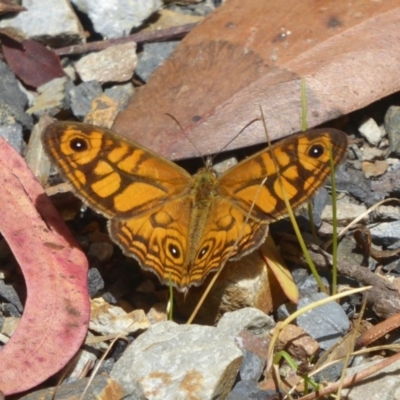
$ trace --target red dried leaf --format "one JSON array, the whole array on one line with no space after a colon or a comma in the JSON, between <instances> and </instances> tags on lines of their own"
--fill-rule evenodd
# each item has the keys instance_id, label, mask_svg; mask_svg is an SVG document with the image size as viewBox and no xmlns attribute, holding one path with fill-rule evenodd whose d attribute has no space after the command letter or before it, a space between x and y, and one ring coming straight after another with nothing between
<instances>
[{"instance_id":1,"label":"red dried leaf","mask_svg":"<svg viewBox=\"0 0 400 400\"><path fill-rule=\"evenodd\" d=\"M355 110L400 89L400 75L397 68L400 63L400 38L398 34L398 25L400 18L400 6L397 0L379 2L322 0L317 2L313 0L276 2L271 0L254 0L249 2L230 0L210 15L185 38L170 58L154 73L149 82L133 98L129 106L119 114L112 128L170 158L182 158L199 155L185 136L190 135L203 154L219 152L245 126L244 132L231 144L230 149L265 142L265 132L260 121L248 123L260 117L259 106L263 107L271 139L276 139L301 130L301 78L305 80L307 89L308 123L310 127ZM172 114L184 129L183 133L167 114Z\"/></svg>"},{"instance_id":2,"label":"red dried leaf","mask_svg":"<svg viewBox=\"0 0 400 400\"><path fill-rule=\"evenodd\" d=\"M8 243L23 272L26 281L27 297L23 316L16 331L8 343L0 352L0 391L7 395L24 391L36 386L60 370L74 355L82 344L87 332L90 312L87 285L87 260L41 187L23 160L7 142L0 140L0 187L0 201L2 213L0 220L0 231Z\"/></svg>"},{"instance_id":3,"label":"red dried leaf","mask_svg":"<svg viewBox=\"0 0 400 400\"><path fill-rule=\"evenodd\" d=\"M27 85L36 88L56 78L66 76L61 66L59 57L51 50L39 43L32 40L25 40L19 43L6 36L2 35L1 37L2 49L7 63L16 75Z\"/></svg>"}]
</instances>

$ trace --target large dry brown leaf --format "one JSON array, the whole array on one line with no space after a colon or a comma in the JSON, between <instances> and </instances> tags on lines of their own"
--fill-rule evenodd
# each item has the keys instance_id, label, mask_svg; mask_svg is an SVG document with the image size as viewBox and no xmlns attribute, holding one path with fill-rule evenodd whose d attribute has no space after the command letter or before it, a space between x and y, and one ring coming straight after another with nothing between
<instances>
[{"instance_id":1,"label":"large dry brown leaf","mask_svg":"<svg viewBox=\"0 0 400 400\"><path fill-rule=\"evenodd\" d=\"M306 0L301 2L294 0L279 2L268 0L254 0L250 2L230 0L208 17L185 38L170 58L154 73L149 82L133 99L127 109L120 113L113 128L170 158L184 158L199 154L185 137L189 134L203 154L218 152L236 134L254 119L260 118L259 105L265 113L271 138L280 138L301 129L301 78L305 79L307 88L308 124L311 127L364 106L382 97L399 90L400 40L398 29L400 18L400 6L397 0L378 2L359 0L348 2ZM235 148L266 141L261 121L250 124L230 147ZM183 132L167 114L172 114L184 128Z\"/></svg>"},{"instance_id":2,"label":"large dry brown leaf","mask_svg":"<svg viewBox=\"0 0 400 400\"><path fill-rule=\"evenodd\" d=\"M75 354L81 345L87 333L90 311L87 284L87 260L61 218L24 161L7 142L0 139L0 186L0 204L1 208L0 229L1 233L8 243L23 272L27 289L27 297L23 315L16 331L4 348L0 350L0 394L8 395L25 391L36 386L60 370Z\"/></svg>"}]
</instances>

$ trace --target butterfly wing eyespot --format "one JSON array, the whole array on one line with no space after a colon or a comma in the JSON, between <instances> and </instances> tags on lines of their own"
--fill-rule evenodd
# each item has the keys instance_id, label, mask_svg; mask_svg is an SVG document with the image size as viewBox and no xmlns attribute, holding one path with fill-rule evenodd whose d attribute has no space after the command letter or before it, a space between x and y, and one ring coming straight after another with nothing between
<instances>
[{"instance_id":1,"label":"butterfly wing eyespot","mask_svg":"<svg viewBox=\"0 0 400 400\"><path fill-rule=\"evenodd\" d=\"M71 149L72 150L79 153L80 152L82 152L88 150L89 146L88 142L85 139L81 138L74 138L70 140L69 145Z\"/></svg>"},{"instance_id":2,"label":"butterfly wing eyespot","mask_svg":"<svg viewBox=\"0 0 400 400\"><path fill-rule=\"evenodd\" d=\"M324 154L324 146L320 144L312 145L309 151L308 154L309 157L317 159L318 158L323 154Z\"/></svg>"}]
</instances>

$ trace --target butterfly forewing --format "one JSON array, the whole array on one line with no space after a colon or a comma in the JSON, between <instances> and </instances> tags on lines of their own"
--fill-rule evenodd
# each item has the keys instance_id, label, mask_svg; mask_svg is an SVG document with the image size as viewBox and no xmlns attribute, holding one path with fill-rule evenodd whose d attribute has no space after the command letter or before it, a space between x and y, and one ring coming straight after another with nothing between
<instances>
[{"instance_id":1,"label":"butterfly forewing","mask_svg":"<svg viewBox=\"0 0 400 400\"><path fill-rule=\"evenodd\" d=\"M108 130L77 122L56 122L47 128L43 136L43 142L47 153L60 170L62 174L73 186L77 195L96 211L102 213L109 218L114 217L125 218L141 214L162 204L172 197L179 195L187 189L191 178L187 172L175 164L130 141Z\"/></svg>"},{"instance_id":2,"label":"butterfly forewing","mask_svg":"<svg viewBox=\"0 0 400 400\"><path fill-rule=\"evenodd\" d=\"M252 217L263 220L269 223L285 216L287 212L281 185L278 179L277 168L281 177L281 184L293 209L307 201L324 182L330 172L329 150L331 146L335 165L343 159L347 149L347 134L334 129L322 129L291 136L275 144L269 149L260 152L250 157L225 173L220 179L220 183L223 193L245 211L253 205Z\"/></svg>"}]
</instances>

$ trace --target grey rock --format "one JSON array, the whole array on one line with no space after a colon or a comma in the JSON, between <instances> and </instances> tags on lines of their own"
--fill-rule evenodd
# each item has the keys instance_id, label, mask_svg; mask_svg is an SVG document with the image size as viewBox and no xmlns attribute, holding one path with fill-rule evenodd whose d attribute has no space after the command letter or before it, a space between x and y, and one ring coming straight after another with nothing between
<instances>
[{"instance_id":1,"label":"grey rock","mask_svg":"<svg viewBox=\"0 0 400 400\"><path fill-rule=\"evenodd\" d=\"M315 226L320 226L322 222L321 215L323 210L328 202L329 197L328 192L326 188L322 187L317 192L314 196L313 199L312 215Z\"/></svg>"},{"instance_id":2,"label":"grey rock","mask_svg":"<svg viewBox=\"0 0 400 400\"><path fill-rule=\"evenodd\" d=\"M333 364L314 375L313 374L313 379L317 382L336 382L340 377L342 373L343 367L343 362L336 362L338 363Z\"/></svg>"},{"instance_id":3,"label":"grey rock","mask_svg":"<svg viewBox=\"0 0 400 400\"><path fill-rule=\"evenodd\" d=\"M154 13L158 11L163 5L162 0L72 0L72 3L81 11L87 15L93 24L94 30L105 38L116 38L128 35L132 29L138 27L148 18Z\"/></svg>"},{"instance_id":4,"label":"grey rock","mask_svg":"<svg viewBox=\"0 0 400 400\"><path fill-rule=\"evenodd\" d=\"M375 226L370 227L370 231L373 242L378 245L390 246L400 240L400 221L392 221L390 222L384 222L380 223Z\"/></svg>"},{"instance_id":5,"label":"grey rock","mask_svg":"<svg viewBox=\"0 0 400 400\"><path fill-rule=\"evenodd\" d=\"M252 400L266 400L270 396L277 394L273 391L269 391L261 390L258 386L257 382L253 381L239 381L235 386L226 399L227 400L245 400L243 399Z\"/></svg>"},{"instance_id":6,"label":"grey rock","mask_svg":"<svg viewBox=\"0 0 400 400\"><path fill-rule=\"evenodd\" d=\"M128 83L116 85L106 89L105 92L106 95L118 102L120 111L124 109L128 104L133 95L135 90L131 82L128 82Z\"/></svg>"},{"instance_id":7,"label":"grey rock","mask_svg":"<svg viewBox=\"0 0 400 400\"><path fill-rule=\"evenodd\" d=\"M14 304L10 303L6 303L5 305L4 303L3 309L5 314L11 316L9 317L13 317L20 318L22 314Z\"/></svg>"},{"instance_id":8,"label":"grey rock","mask_svg":"<svg viewBox=\"0 0 400 400\"><path fill-rule=\"evenodd\" d=\"M139 56L138 63L135 72L142 80L146 82L149 78L153 71L161 65L165 59L169 57L170 55L180 42L178 41L168 41L170 42L150 43L144 45L143 52Z\"/></svg>"},{"instance_id":9,"label":"grey rock","mask_svg":"<svg viewBox=\"0 0 400 400\"><path fill-rule=\"evenodd\" d=\"M107 82L125 82L132 78L137 62L136 47L136 43L132 42L112 46L102 51L92 53L82 57L76 62L75 67L81 79L86 82L91 80L95 80L102 83Z\"/></svg>"},{"instance_id":10,"label":"grey rock","mask_svg":"<svg viewBox=\"0 0 400 400\"><path fill-rule=\"evenodd\" d=\"M297 318L297 325L303 329L312 337L319 342L321 349L327 350L342 338L346 334L349 329L350 325L348 318L342 308L336 302L332 301L331 302L313 309L304 313ZM309 296L301 298L297 307L300 309L310 304L327 297L324 293L316 293Z\"/></svg>"},{"instance_id":11,"label":"grey rock","mask_svg":"<svg viewBox=\"0 0 400 400\"><path fill-rule=\"evenodd\" d=\"M154 325L134 341L115 364L110 375L115 381L121 385L127 394L125 400L153 399L172 400L194 398L199 399L225 398L231 389L238 372L242 357L242 353L234 344L233 340L214 327L194 325L178 325L174 322L168 321Z\"/></svg>"},{"instance_id":12,"label":"grey rock","mask_svg":"<svg viewBox=\"0 0 400 400\"><path fill-rule=\"evenodd\" d=\"M0 28L12 27L24 33L26 37L36 40L53 47L58 47L73 44L83 43L85 39L84 31L79 21L68 0L23 0L22 5L28 10L17 14L2 16L0 23Z\"/></svg>"},{"instance_id":13,"label":"grey rock","mask_svg":"<svg viewBox=\"0 0 400 400\"><path fill-rule=\"evenodd\" d=\"M252 380L258 382L265 368L266 360L262 358L256 354L248 350L244 350L244 357L241 364L240 369L240 376L242 380Z\"/></svg>"},{"instance_id":14,"label":"grey rock","mask_svg":"<svg viewBox=\"0 0 400 400\"><path fill-rule=\"evenodd\" d=\"M23 138L23 134L21 125L15 124L11 125L0 125L0 136L8 142L19 154L23 154L25 144Z\"/></svg>"},{"instance_id":15,"label":"grey rock","mask_svg":"<svg viewBox=\"0 0 400 400\"><path fill-rule=\"evenodd\" d=\"M300 296L309 296L318 292L319 290L319 286L314 276L315 275L308 275L306 279L305 279L301 282L302 283L297 285L300 293ZM325 286L329 288L329 283L327 279L325 277L321 277L322 281Z\"/></svg>"},{"instance_id":16,"label":"grey rock","mask_svg":"<svg viewBox=\"0 0 400 400\"><path fill-rule=\"evenodd\" d=\"M27 96L21 92L17 79L9 67L4 62L0 61L0 125L5 124L10 125L16 122L22 124L24 128L31 129L33 124L31 115L26 114L24 110L28 102Z\"/></svg>"},{"instance_id":17,"label":"grey rock","mask_svg":"<svg viewBox=\"0 0 400 400\"><path fill-rule=\"evenodd\" d=\"M95 81L90 81L81 83L77 86L72 87L69 93L71 103L71 107L73 112L76 117L80 118L84 118L91 108L91 104L94 99L98 96L102 94L102 88L99 82Z\"/></svg>"},{"instance_id":18,"label":"grey rock","mask_svg":"<svg viewBox=\"0 0 400 400\"><path fill-rule=\"evenodd\" d=\"M400 399L400 377L399 373L400 367L400 361L398 361L381 370L357 384L352 384L350 389L342 389L341 396L347 400L396 400ZM367 368L376 364L383 360L374 360L374 361L360 365L356 367L347 369L346 376L350 376Z\"/></svg>"},{"instance_id":19,"label":"grey rock","mask_svg":"<svg viewBox=\"0 0 400 400\"><path fill-rule=\"evenodd\" d=\"M389 145L391 153L396 156L400 156L400 106L391 106L386 113L384 121L389 140Z\"/></svg>"},{"instance_id":20,"label":"grey rock","mask_svg":"<svg viewBox=\"0 0 400 400\"><path fill-rule=\"evenodd\" d=\"M247 330L254 335L259 336L264 336L268 334L270 330L275 327L275 323L272 318L256 308L247 307L236 311L225 313L219 321L217 325L217 329L224 334L234 338L243 330Z\"/></svg>"},{"instance_id":21,"label":"grey rock","mask_svg":"<svg viewBox=\"0 0 400 400\"><path fill-rule=\"evenodd\" d=\"M0 297L6 300L10 303L15 306L20 313L23 311L23 307L18 295L13 286L9 284L7 284L2 280L0 280Z\"/></svg>"},{"instance_id":22,"label":"grey rock","mask_svg":"<svg viewBox=\"0 0 400 400\"><path fill-rule=\"evenodd\" d=\"M94 297L100 290L104 289L105 283L104 285L104 281L97 268L90 268L88 274L88 289L90 297Z\"/></svg>"},{"instance_id":23,"label":"grey rock","mask_svg":"<svg viewBox=\"0 0 400 400\"><path fill-rule=\"evenodd\" d=\"M365 178L364 174L360 171L348 168L347 170L344 165L337 168L335 176L336 182L336 189L342 191L348 192L350 195L363 202L369 207L373 205L377 202L381 200L385 197L385 193L374 192L371 188L371 181Z\"/></svg>"},{"instance_id":24,"label":"grey rock","mask_svg":"<svg viewBox=\"0 0 400 400\"><path fill-rule=\"evenodd\" d=\"M32 106L26 111L30 114L33 114L38 117L45 115L56 116L61 110L65 110L69 108L69 96L67 96L69 89L73 84L70 78L65 76L65 77L56 78L37 88L39 95L34 101Z\"/></svg>"}]
</instances>

